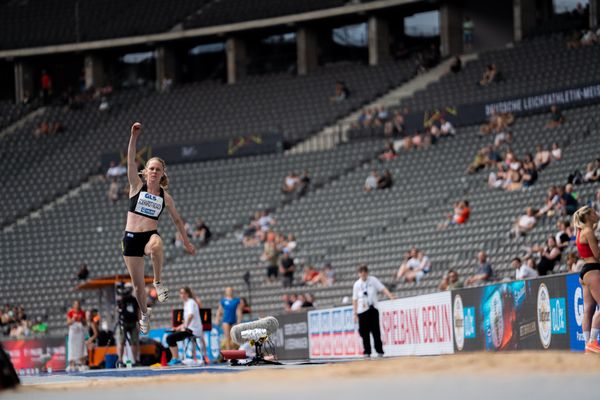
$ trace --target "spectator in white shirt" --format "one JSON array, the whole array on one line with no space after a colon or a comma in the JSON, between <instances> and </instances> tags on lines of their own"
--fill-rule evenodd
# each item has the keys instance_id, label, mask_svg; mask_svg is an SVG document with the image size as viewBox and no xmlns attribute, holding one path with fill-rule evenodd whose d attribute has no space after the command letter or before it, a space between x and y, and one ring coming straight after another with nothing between
<instances>
[{"instance_id":1,"label":"spectator in white shirt","mask_svg":"<svg viewBox=\"0 0 600 400\"><path fill-rule=\"evenodd\" d=\"M429 257L425 255L423 251L419 250L419 251L413 248L410 253L410 258L404 263L403 263L398 271L397 280L404 279L405 282L414 282L418 283L430 270L431 264Z\"/></svg>"},{"instance_id":2,"label":"spectator in white shirt","mask_svg":"<svg viewBox=\"0 0 600 400\"><path fill-rule=\"evenodd\" d=\"M263 232L265 232L269 230L272 226L276 224L276 223L275 219L270 216L266 211L264 211L260 214L260 218L258 220L258 224Z\"/></svg>"},{"instance_id":3,"label":"spectator in white shirt","mask_svg":"<svg viewBox=\"0 0 600 400\"><path fill-rule=\"evenodd\" d=\"M302 308L306 300L304 295L300 294L301 295L297 295L296 299L292 304L290 307L290 310L293 311L301 311Z\"/></svg>"},{"instance_id":4,"label":"spectator in white shirt","mask_svg":"<svg viewBox=\"0 0 600 400\"><path fill-rule=\"evenodd\" d=\"M536 219L534 210L530 207L528 207L525 214L521 216L516 220L512 230L511 231L511 236L516 239L526 234L532 230L535 226L537 221Z\"/></svg>"},{"instance_id":5,"label":"spectator in white shirt","mask_svg":"<svg viewBox=\"0 0 600 400\"><path fill-rule=\"evenodd\" d=\"M442 118L440 121L441 123L440 129L442 136L452 135L456 135L456 131L451 122L446 120Z\"/></svg>"},{"instance_id":6,"label":"spectator in white shirt","mask_svg":"<svg viewBox=\"0 0 600 400\"><path fill-rule=\"evenodd\" d=\"M364 190L365 192L369 192L377 189L378 185L379 177L377 170L373 170L370 175L366 178L364 186Z\"/></svg>"},{"instance_id":7,"label":"spectator in white shirt","mask_svg":"<svg viewBox=\"0 0 600 400\"><path fill-rule=\"evenodd\" d=\"M116 161L111 161L108 169L106 174L106 178L108 179L110 178L123 176L126 174L127 170L125 166L123 165L117 165Z\"/></svg>"},{"instance_id":8,"label":"spectator in white shirt","mask_svg":"<svg viewBox=\"0 0 600 400\"><path fill-rule=\"evenodd\" d=\"M390 299L395 299L394 295L376 278L368 275L368 266L363 264L359 266L358 271L359 279L354 283L353 290L353 302L354 320L359 324L359 332L362 338L365 358L370 358L371 352L371 334L373 335L375 350L380 358L383 356L383 350L380 331L379 316L379 312L376 307L378 302L378 292L382 292Z\"/></svg>"},{"instance_id":9,"label":"spectator in white shirt","mask_svg":"<svg viewBox=\"0 0 600 400\"><path fill-rule=\"evenodd\" d=\"M556 142L552 144L551 149L551 154L552 160L557 161L561 160L562 158L562 150Z\"/></svg>"},{"instance_id":10,"label":"spectator in white shirt","mask_svg":"<svg viewBox=\"0 0 600 400\"><path fill-rule=\"evenodd\" d=\"M175 328L173 333L167 336L166 340L171 352L172 358L168 365L174 365L181 364L178 354L177 342L196 336L202 336L202 325L199 310L198 303L195 301L193 293L189 287L182 287L179 294L183 302L184 307L182 324ZM195 344L192 348L193 358L196 359L196 347Z\"/></svg>"},{"instance_id":11,"label":"spectator in white shirt","mask_svg":"<svg viewBox=\"0 0 600 400\"><path fill-rule=\"evenodd\" d=\"M527 264L523 264L519 257L515 257L512 261L511 264L515 271L515 279L520 280L538 277L538 271L533 268Z\"/></svg>"}]
</instances>

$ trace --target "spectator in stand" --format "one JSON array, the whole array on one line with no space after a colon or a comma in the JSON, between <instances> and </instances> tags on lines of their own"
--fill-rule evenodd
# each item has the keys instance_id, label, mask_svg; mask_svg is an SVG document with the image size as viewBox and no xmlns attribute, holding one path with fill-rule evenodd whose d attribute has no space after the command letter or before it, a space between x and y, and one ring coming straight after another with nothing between
<instances>
[{"instance_id":1,"label":"spectator in stand","mask_svg":"<svg viewBox=\"0 0 600 400\"><path fill-rule=\"evenodd\" d=\"M556 242L559 248L563 249L569 246L573 236L574 236L569 222L570 221L558 220L556 224L558 231L555 236Z\"/></svg>"},{"instance_id":2,"label":"spectator in stand","mask_svg":"<svg viewBox=\"0 0 600 400\"><path fill-rule=\"evenodd\" d=\"M453 126L451 122L442 118L440 120L440 129L439 127L442 136L453 136L456 134L456 130Z\"/></svg>"},{"instance_id":3,"label":"spectator in stand","mask_svg":"<svg viewBox=\"0 0 600 400\"><path fill-rule=\"evenodd\" d=\"M562 150L558 144L556 142L552 144L551 149L551 156L553 161L558 161L562 159Z\"/></svg>"},{"instance_id":4,"label":"spectator in stand","mask_svg":"<svg viewBox=\"0 0 600 400\"><path fill-rule=\"evenodd\" d=\"M419 283L426 274L430 272L431 268L431 262L428 256L427 257L421 249L417 253L417 259L419 263L418 267L406 273L405 278L406 282L412 282Z\"/></svg>"},{"instance_id":5,"label":"spectator in stand","mask_svg":"<svg viewBox=\"0 0 600 400\"><path fill-rule=\"evenodd\" d=\"M84 311L79 300L75 300L72 307L67 314L68 338L68 363L67 372L74 372L76 369L83 370L87 369L85 359L86 361L85 330L86 319Z\"/></svg>"},{"instance_id":6,"label":"spectator in stand","mask_svg":"<svg viewBox=\"0 0 600 400\"><path fill-rule=\"evenodd\" d=\"M267 283L272 283L277 280L278 274L278 267L279 253L274 243L270 242L265 242L264 246L264 250L260 258L264 263L266 270Z\"/></svg>"},{"instance_id":7,"label":"spectator in stand","mask_svg":"<svg viewBox=\"0 0 600 400\"><path fill-rule=\"evenodd\" d=\"M44 335L48 333L48 325L45 321L45 319L40 316L35 317L35 323L33 324L31 328L31 332L35 335ZM0 315L1 317L2 313L0 310ZM1 327L1 322L0 325Z\"/></svg>"},{"instance_id":8,"label":"spectator in stand","mask_svg":"<svg viewBox=\"0 0 600 400\"><path fill-rule=\"evenodd\" d=\"M393 183L393 178L390 171L387 168L379 178L377 184L377 188L380 189L388 189L392 187Z\"/></svg>"},{"instance_id":9,"label":"spectator in stand","mask_svg":"<svg viewBox=\"0 0 600 400\"><path fill-rule=\"evenodd\" d=\"M389 137L395 134L402 134L404 131L404 115L399 111L395 111L392 119L384 124L384 136Z\"/></svg>"},{"instance_id":10,"label":"spectator in stand","mask_svg":"<svg viewBox=\"0 0 600 400\"><path fill-rule=\"evenodd\" d=\"M534 278L538 277L538 272L527 265L522 263L522 261L519 257L515 257L511 262L511 265L515 271L515 279L520 280Z\"/></svg>"},{"instance_id":11,"label":"spectator in stand","mask_svg":"<svg viewBox=\"0 0 600 400\"><path fill-rule=\"evenodd\" d=\"M512 131L507 131L509 132L500 131L502 132L498 132L494 138L494 146L499 147L503 145L505 145L510 146L512 143L513 135Z\"/></svg>"},{"instance_id":12,"label":"spectator in stand","mask_svg":"<svg viewBox=\"0 0 600 400\"><path fill-rule=\"evenodd\" d=\"M98 110L102 112L106 112L110 110L110 104L106 96L102 96Z\"/></svg>"},{"instance_id":13,"label":"spectator in stand","mask_svg":"<svg viewBox=\"0 0 600 400\"><path fill-rule=\"evenodd\" d=\"M498 71L495 64L488 64L483 74L482 78L479 82L479 86L487 86L496 81L497 79Z\"/></svg>"},{"instance_id":14,"label":"spectator in stand","mask_svg":"<svg viewBox=\"0 0 600 400\"><path fill-rule=\"evenodd\" d=\"M290 312L292 304L296 301L295 297L292 300L292 296L294 296L296 295L291 295L285 294L282 296L283 308L285 312Z\"/></svg>"},{"instance_id":15,"label":"spectator in stand","mask_svg":"<svg viewBox=\"0 0 600 400\"><path fill-rule=\"evenodd\" d=\"M406 282L416 282L417 277L421 278L429 271L430 265L429 258L424 256L424 254L413 247L409 252L404 255L404 260L400 266L395 277L395 281ZM422 257L419 257L420 253Z\"/></svg>"},{"instance_id":16,"label":"spectator in stand","mask_svg":"<svg viewBox=\"0 0 600 400\"><path fill-rule=\"evenodd\" d=\"M120 191L119 185L116 178L112 177L114 178L110 178L110 182L109 187L107 192L107 196L110 203L114 204L118 201L119 197Z\"/></svg>"},{"instance_id":17,"label":"spectator in stand","mask_svg":"<svg viewBox=\"0 0 600 400\"><path fill-rule=\"evenodd\" d=\"M493 270L491 265L487 259L487 254L483 251L478 252L478 266L475 274L468 278L465 282L465 286L471 286L480 283L485 283L493 280Z\"/></svg>"},{"instance_id":18,"label":"spectator in stand","mask_svg":"<svg viewBox=\"0 0 600 400\"><path fill-rule=\"evenodd\" d=\"M285 251L287 250L290 254L291 255L293 255L293 253L297 248L298 247L297 242L295 235L289 233L286 240L284 240L284 244L282 250Z\"/></svg>"},{"instance_id":19,"label":"spectator in stand","mask_svg":"<svg viewBox=\"0 0 600 400\"><path fill-rule=\"evenodd\" d=\"M329 99L333 103L339 103L345 101L349 96L349 92L344 82L340 81L336 81L335 86L335 92L334 96Z\"/></svg>"},{"instance_id":20,"label":"spectator in stand","mask_svg":"<svg viewBox=\"0 0 600 400\"><path fill-rule=\"evenodd\" d=\"M556 105L552 105L550 109L550 119L545 127L550 128L554 128L559 126L566 122L566 120Z\"/></svg>"},{"instance_id":21,"label":"spectator in stand","mask_svg":"<svg viewBox=\"0 0 600 400\"><path fill-rule=\"evenodd\" d=\"M576 272L580 272L582 268L585 263L586 262L581 259L579 259L576 253L572 252L567 254L566 262L566 266L567 272L572 272L570 273Z\"/></svg>"},{"instance_id":22,"label":"spectator in stand","mask_svg":"<svg viewBox=\"0 0 600 400\"><path fill-rule=\"evenodd\" d=\"M438 290L442 291L451 290L461 289L464 285L462 281L460 280L459 275L454 269L449 269L443 278L438 286Z\"/></svg>"},{"instance_id":23,"label":"spectator in stand","mask_svg":"<svg viewBox=\"0 0 600 400\"><path fill-rule=\"evenodd\" d=\"M44 104L47 104L49 102L52 95L52 79L48 72L46 70L42 70L42 74L40 80L41 87L42 91L42 99Z\"/></svg>"},{"instance_id":24,"label":"spectator in stand","mask_svg":"<svg viewBox=\"0 0 600 400\"><path fill-rule=\"evenodd\" d=\"M286 194L292 193L295 192L300 182L299 176L295 173L294 172L290 172L285 178L283 187L282 188L282 192Z\"/></svg>"},{"instance_id":25,"label":"spectator in stand","mask_svg":"<svg viewBox=\"0 0 600 400\"><path fill-rule=\"evenodd\" d=\"M311 286L320 282L320 274L312 265L308 265L305 270L303 276L303 283L307 285Z\"/></svg>"},{"instance_id":26,"label":"spectator in stand","mask_svg":"<svg viewBox=\"0 0 600 400\"><path fill-rule=\"evenodd\" d=\"M335 272L331 264L327 262L323 267L319 277L321 285L328 287L331 287L335 282Z\"/></svg>"},{"instance_id":27,"label":"spectator in stand","mask_svg":"<svg viewBox=\"0 0 600 400\"><path fill-rule=\"evenodd\" d=\"M550 151L549 151L540 145L536 145L536 153L534 158L534 162L538 170L541 170L550 164L551 159L551 155Z\"/></svg>"},{"instance_id":28,"label":"spectator in stand","mask_svg":"<svg viewBox=\"0 0 600 400\"><path fill-rule=\"evenodd\" d=\"M290 255L290 251L284 248L283 254L279 262L279 271L281 275L282 281L282 285L285 289L293 286L295 267L293 258Z\"/></svg>"},{"instance_id":29,"label":"spectator in stand","mask_svg":"<svg viewBox=\"0 0 600 400\"><path fill-rule=\"evenodd\" d=\"M259 225L262 232L266 232L271 228L277 223L275 219L270 216L266 211L264 211L260 214L260 218L258 220L258 225Z\"/></svg>"},{"instance_id":30,"label":"spectator in stand","mask_svg":"<svg viewBox=\"0 0 600 400\"><path fill-rule=\"evenodd\" d=\"M302 308L313 308L314 306L315 299L313 295L310 293L306 293L304 296L305 300L302 306Z\"/></svg>"},{"instance_id":31,"label":"spectator in stand","mask_svg":"<svg viewBox=\"0 0 600 400\"><path fill-rule=\"evenodd\" d=\"M522 182L523 188L529 188L534 185L538 178L538 174L537 169L533 161L528 159L528 160L524 162L522 167L520 171L522 178Z\"/></svg>"},{"instance_id":32,"label":"spectator in stand","mask_svg":"<svg viewBox=\"0 0 600 400\"><path fill-rule=\"evenodd\" d=\"M489 148L487 146L486 148L480 149L477 153L475 157L467 169L467 173L473 174L479 171L487 166L489 161L488 156L489 152Z\"/></svg>"},{"instance_id":33,"label":"spectator in stand","mask_svg":"<svg viewBox=\"0 0 600 400\"><path fill-rule=\"evenodd\" d=\"M298 196L304 196L308 191L310 187L310 183L311 181L308 170L304 170L302 174L299 178L299 183L297 192Z\"/></svg>"},{"instance_id":34,"label":"spectator in stand","mask_svg":"<svg viewBox=\"0 0 600 400\"><path fill-rule=\"evenodd\" d=\"M106 173L106 179L115 178L117 178L125 175L127 171L126 167L123 165L118 165L115 161L111 161L108 169Z\"/></svg>"},{"instance_id":35,"label":"spectator in stand","mask_svg":"<svg viewBox=\"0 0 600 400\"><path fill-rule=\"evenodd\" d=\"M569 215L573 215L578 208L579 208L579 204L573 191L573 184L567 184L564 188L559 186L560 204L564 214Z\"/></svg>"},{"instance_id":36,"label":"spectator in stand","mask_svg":"<svg viewBox=\"0 0 600 400\"><path fill-rule=\"evenodd\" d=\"M87 266L84 262L83 264L81 264L78 272L77 275L78 280L84 281L88 279L89 275L89 271Z\"/></svg>"},{"instance_id":37,"label":"spectator in stand","mask_svg":"<svg viewBox=\"0 0 600 400\"><path fill-rule=\"evenodd\" d=\"M382 161L389 161L394 159L398 156L394 148L394 146L392 142L388 141L385 145L384 151L379 155L379 159Z\"/></svg>"},{"instance_id":38,"label":"spectator in stand","mask_svg":"<svg viewBox=\"0 0 600 400\"><path fill-rule=\"evenodd\" d=\"M366 178L363 190L365 191L363 192L370 192L377 189L377 188L379 177L378 171L374 169L368 177Z\"/></svg>"},{"instance_id":39,"label":"spectator in stand","mask_svg":"<svg viewBox=\"0 0 600 400\"><path fill-rule=\"evenodd\" d=\"M452 63L450 65L450 72L455 73L453 74L459 73L462 69L462 61L460 57L459 56L455 56L453 59Z\"/></svg>"},{"instance_id":40,"label":"spectator in stand","mask_svg":"<svg viewBox=\"0 0 600 400\"><path fill-rule=\"evenodd\" d=\"M232 287L227 287L225 290L225 295L220 301L215 321L215 325L219 325L221 323L224 335L223 344L225 349L235 349L234 345L232 341L230 333L232 326L241 322L242 316L242 311L240 298L234 297L234 291Z\"/></svg>"},{"instance_id":41,"label":"spectator in stand","mask_svg":"<svg viewBox=\"0 0 600 400\"><path fill-rule=\"evenodd\" d=\"M561 256L561 249L558 245L554 236L549 236L547 240L547 244L545 247L537 246L537 245L532 247L532 252L537 253L541 256L536 268L540 276L544 276L553 271L556 265L560 262Z\"/></svg>"},{"instance_id":42,"label":"spectator in stand","mask_svg":"<svg viewBox=\"0 0 600 400\"><path fill-rule=\"evenodd\" d=\"M560 197L558 187L554 186L551 186L547 193L547 194L544 206L537 212L536 216L539 217L545 216L552 217L560 208Z\"/></svg>"},{"instance_id":43,"label":"spectator in stand","mask_svg":"<svg viewBox=\"0 0 600 400\"><path fill-rule=\"evenodd\" d=\"M535 211L532 207L528 207L524 215L520 216L515 222L511 231L510 230L510 235L513 239L517 239L524 236L528 233L533 230L536 225L537 221L535 215L536 215Z\"/></svg>"},{"instance_id":44,"label":"spectator in stand","mask_svg":"<svg viewBox=\"0 0 600 400\"><path fill-rule=\"evenodd\" d=\"M597 182L600 178L600 163L597 159L595 162L588 163L586 167L586 172L583 178L583 181L587 183L593 182Z\"/></svg>"},{"instance_id":45,"label":"spectator in stand","mask_svg":"<svg viewBox=\"0 0 600 400\"><path fill-rule=\"evenodd\" d=\"M294 295L295 300L290 307L290 311L295 312L301 311L302 308L306 300L305 296L302 294L298 294L300 295Z\"/></svg>"},{"instance_id":46,"label":"spectator in stand","mask_svg":"<svg viewBox=\"0 0 600 400\"><path fill-rule=\"evenodd\" d=\"M389 119L389 111L383 106L379 106L379 108L376 115L375 124L376 126L380 126L385 124Z\"/></svg>"},{"instance_id":47,"label":"spectator in stand","mask_svg":"<svg viewBox=\"0 0 600 400\"><path fill-rule=\"evenodd\" d=\"M449 213L447 221L438 225L438 230L442 230L455 225L461 225L467 222L470 216L470 209L468 201L464 200L465 201L456 202L454 205L453 213Z\"/></svg>"},{"instance_id":48,"label":"spectator in stand","mask_svg":"<svg viewBox=\"0 0 600 400\"><path fill-rule=\"evenodd\" d=\"M198 239L202 245L207 245L212 235L210 228L206 224L202 217L198 217L192 233L192 237Z\"/></svg>"}]
</instances>

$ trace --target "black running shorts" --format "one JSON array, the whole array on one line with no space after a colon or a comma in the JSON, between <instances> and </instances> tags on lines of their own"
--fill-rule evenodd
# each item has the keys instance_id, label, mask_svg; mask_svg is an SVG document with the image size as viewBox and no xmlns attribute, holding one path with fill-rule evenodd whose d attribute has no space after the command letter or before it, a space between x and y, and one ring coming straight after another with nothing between
<instances>
[{"instance_id":1,"label":"black running shorts","mask_svg":"<svg viewBox=\"0 0 600 400\"><path fill-rule=\"evenodd\" d=\"M144 250L146 245L149 241L152 235L156 234L160 236L156 230L151 231L141 232L130 232L126 231L124 236L122 240L122 253L124 256L135 257L144 257L145 253Z\"/></svg>"}]
</instances>

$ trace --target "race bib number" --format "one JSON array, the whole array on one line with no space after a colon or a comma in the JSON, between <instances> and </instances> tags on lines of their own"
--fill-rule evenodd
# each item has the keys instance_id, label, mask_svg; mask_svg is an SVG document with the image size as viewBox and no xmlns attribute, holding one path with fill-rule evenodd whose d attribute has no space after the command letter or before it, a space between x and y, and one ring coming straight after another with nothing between
<instances>
[{"instance_id":1,"label":"race bib number","mask_svg":"<svg viewBox=\"0 0 600 400\"><path fill-rule=\"evenodd\" d=\"M154 195L144 191L141 191L139 196L135 210L135 212L141 214L151 217L158 217L163 207L163 203L164 199L162 197Z\"/></svg>"}]
</instances>

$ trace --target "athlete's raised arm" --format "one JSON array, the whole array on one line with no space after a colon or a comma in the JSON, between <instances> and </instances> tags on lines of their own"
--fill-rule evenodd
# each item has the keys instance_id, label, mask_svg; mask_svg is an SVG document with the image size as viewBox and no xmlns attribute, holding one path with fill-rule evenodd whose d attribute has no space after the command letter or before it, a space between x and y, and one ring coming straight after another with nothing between
<instances>
[{"instance_id":1,"label":"athlete's raised arm","mask_svg":"<svg viewBox=\"0 0 600 400\"><path fill-rule=\"evenodd\" d=\"M132 125L131 130L131 134L129 143L128 147L127 166L127 173L132 195L138 192L143 184L142 181L138 175L137 164L136 166L137 144L137 139L141 133L141 125L138 121Z\"/></svg>"},{"instance_id":2,"label":"athlete's raised arm","mask_svg":"<svg viewBox=\"0 0 600 400\"><path fill-rule=\"evenodd\" d=\"M177 210L176 210L173 198L169 194L165 192L165 204L173 222L176 226L177 230L181 236L184 246L187 252L192 255L195 255L196 249L193 244L189 240L185 227L184 223Z\"/></svg>"}]
</instances>

